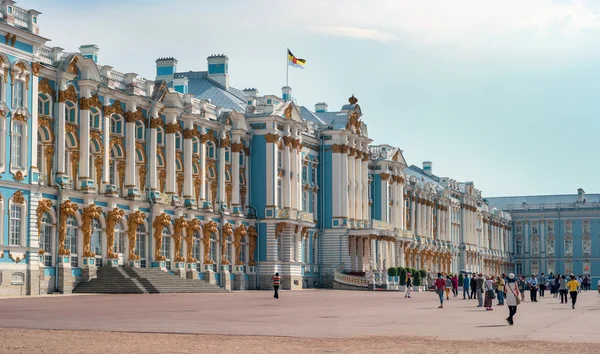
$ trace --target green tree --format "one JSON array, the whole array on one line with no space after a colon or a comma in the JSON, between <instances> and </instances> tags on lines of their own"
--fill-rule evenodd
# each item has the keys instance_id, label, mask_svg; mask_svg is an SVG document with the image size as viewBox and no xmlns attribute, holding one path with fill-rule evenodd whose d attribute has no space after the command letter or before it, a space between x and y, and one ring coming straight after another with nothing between
<instances>
[{"instance_id":1,"label":"green tree","mask_svg":"<svg viewBox=\"0 0 600 354\"><path fill-rule=\"evenodd\" d=\"M388 272L388 276L393 277L397 276L398 275L398 271L396 267L391 267L386 271Z\"/></svg>"},{"instance_id":2,"label":"green tree","mask_svg":"<svg viewBox=\"0 0 600 354\"><path fill-rule=\"evenodd\" d=\"M406 285L407 273L408 273L406 269L402 268L400 272L400 285L402 285L402 286Z\"/></svg>"},{"instance_id":3,"label":"green tree","mask_svg":"<svg viewBox=\"0 0 600 354\"><path fill-rule=\"evenodd\" d=\"M418 270L420 271L418 272L421 278L422 279L426 279L427 277L427 271L423 269L420 269L422 270Z\"/></svg>"},{"instance_id":4,"label":"green tree","mask_svg":"<svg viewBox=\"0 0 600 354\"><path fill-rule=\"evenodd\" d=\"M464 280L464 277L462 273L460 273L458 277L459 285L459 286L463 284Z\"/></svg>"},{"instance_id":5,"label":"green tree","mask_svg":"<svg viewBox=\"0 0 600 354\"><path fill-rule=\"evenodd\" d=\"M421 277L419 273L417 272L415 272L413 279L413 284L416 286L420 286L421 284Z\"/></svg>"}]
</instances>

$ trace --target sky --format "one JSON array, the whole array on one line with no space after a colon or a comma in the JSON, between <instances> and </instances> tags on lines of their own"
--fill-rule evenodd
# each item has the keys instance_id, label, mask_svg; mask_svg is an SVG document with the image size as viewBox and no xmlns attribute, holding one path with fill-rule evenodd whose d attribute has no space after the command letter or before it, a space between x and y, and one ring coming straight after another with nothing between
<instances>
[{"instance_id":1,"label":"sky","mask_svg":"<svg viewBox=\"0 0 600 354\"><path fill-rule=\"evenodd\" d=\"M297 56L307 60L306 70L290 68L289 81L298 104L312 108L316 102L325 101L331 110L338 110L353 93L358 98L369 135L376 144L385 143L401 148L408 163L419 166L426 160L432 161L434 175L472 182L487 196L571 194L581 187L588 193L599 192L596 176L600 175L600 143L595 140L600 130L600 1L568 0L341 0L315 1L270 0L170 1L138 0L71 1L23 0L16 5L43 12L39 19L40 35L52 40L46 44L75 52L82 43L100 46L99 63L123 72L133 72L152 80L155 74L155 59L169 55L178 59L178 72L207 70L206 56L225 53L229 58L230 84L238 88L256 87L261 94L281 94L281 87L285 85L286 46Z\"/></svg>"}]
</instances>

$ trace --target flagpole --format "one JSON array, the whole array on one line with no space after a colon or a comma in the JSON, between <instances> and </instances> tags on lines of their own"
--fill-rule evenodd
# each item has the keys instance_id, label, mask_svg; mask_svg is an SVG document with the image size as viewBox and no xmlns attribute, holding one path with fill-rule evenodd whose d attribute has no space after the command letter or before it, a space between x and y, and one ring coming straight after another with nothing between
<instances>
[{"instance_id":1,"label":"flagpole","mask_svg":"<svg viewBox=\"0 0 600 354\"><path fill-rule=\"evenodd\" d=\"M286 48L286 87L288 86L289 70L288 58L289 48Z\"/></svg>"}]
</instances>

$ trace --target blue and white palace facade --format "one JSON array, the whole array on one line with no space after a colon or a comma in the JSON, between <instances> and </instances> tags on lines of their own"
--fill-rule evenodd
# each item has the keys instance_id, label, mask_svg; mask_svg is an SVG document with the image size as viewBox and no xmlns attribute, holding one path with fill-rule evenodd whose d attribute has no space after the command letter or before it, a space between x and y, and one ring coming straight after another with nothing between
<instances>
[{"instance_id":1,"label":"blue and white palace facade","mask_svg":"<svg viewBox=\"0 0 600 354\"><path fill-rule=\"evenodd\" d=\"M487 198L488 203L510 213L514 232L514 239L515 269L518 274L537 274L544 273L586 275L591 276L595 285L600 276L600 194L586 194L583 189L578 189L577 194L536 196L524 196Z\"/></svg>"},{"instance_id":2,"label":"blue and white palace facade","mask_svg":"<svg viewBox=\"0 0 600 354\"><path fill-rule=\"evenodd\" d=\"M330 111L324 102L309 108L296 104L290 87L283 87L281 94L263 95L255 89L237 89L230 85L228 56L210 55L204 71L179 71L175 58L156 59L156 78L150 80L100 64L98 46L83 45L74 53L46 45L47 39L39 35L38 12L17 7L12 0L2 0L1 5L0 37L0 186L0 294L34 294L71 291L78 282L93 279L99 267L155 267L194 279L201 279L231 289L269 288L271 274L280 272L284 290L332 285L334 270L360 273L399 265L435 271L479 271L496 274L513 268L512 222L509 214L485 204L474 184L434 175L429 161L420 168L407 164L399 147L372 144L358 99L353 96L338 111ZM573 238L580 227L576 218L571 218ZM562 224L555 222L558 246ZM528 240L529 227L523 225L524 238Z\"/></svg>"}]
</instances>

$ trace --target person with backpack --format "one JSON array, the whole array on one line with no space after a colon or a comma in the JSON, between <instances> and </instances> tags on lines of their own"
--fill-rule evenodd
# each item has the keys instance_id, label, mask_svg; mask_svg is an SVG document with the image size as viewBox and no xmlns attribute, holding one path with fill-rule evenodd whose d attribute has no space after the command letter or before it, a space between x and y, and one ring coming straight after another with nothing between
<instances>
[{"instance_id":1,"label":"person with backpack","mask_svg":"<svg viewBox=\"0 0 600 354\"><path fill-rule=\"evenodd\" d=\"M471 280L468 275L467 273L463 281L463 299L466 299L468 295L469 300L470 298L471 300L471 296L469 291Z\"/></svg>"},{"instance_id":2,"label":"person with backpack","mask_svg":"<svg viewBox=\"0 0 600 354\"><path fill-rule=\"evenodd\" d=\"M510 273L506 281L505 287L506 293L506 303L508 307L509 311L509 316L506 320L511 327L514 323L514 317L517 311L517 307L520 303L519 294L520 294L519 287L514 274Z\"/></svg>"}]
</instances>

